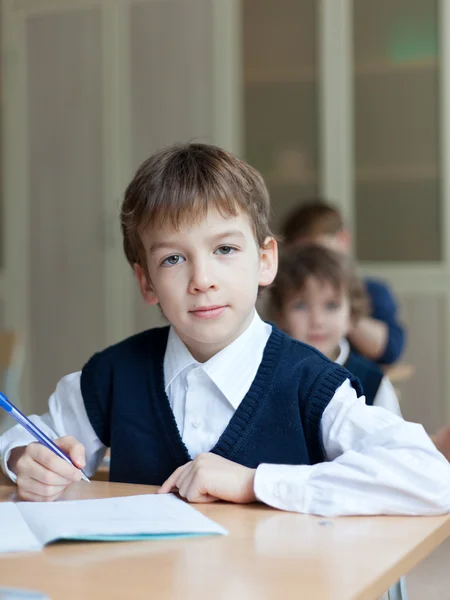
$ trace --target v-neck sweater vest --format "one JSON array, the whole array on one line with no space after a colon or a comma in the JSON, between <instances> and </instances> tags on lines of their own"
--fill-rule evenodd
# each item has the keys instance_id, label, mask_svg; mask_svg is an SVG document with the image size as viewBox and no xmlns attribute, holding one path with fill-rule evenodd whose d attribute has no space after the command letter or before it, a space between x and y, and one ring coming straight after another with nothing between
<instances>
[{"instance_id":1,"label":"v-neck sweater vest","mask_svg":"<svg viewBox=\"0 0 450 600\"><path fill-rule=\"evenodd\" d=\"M161 485L176 468L192 460L178 430L164 386L164 359L169 327L149 330L131 337L94 355L81 371L81 391L89 419L99 439L111 449L110 481ZM274 327L265 348L260 366L250 388L211 452L254 469L261 463L282 464L314 464L324 460L320 431L320 423L323 412L338 387L348 378L360 396L362 392L357 378L313 348L295 340Z\"/></svg>"}]
</instances>

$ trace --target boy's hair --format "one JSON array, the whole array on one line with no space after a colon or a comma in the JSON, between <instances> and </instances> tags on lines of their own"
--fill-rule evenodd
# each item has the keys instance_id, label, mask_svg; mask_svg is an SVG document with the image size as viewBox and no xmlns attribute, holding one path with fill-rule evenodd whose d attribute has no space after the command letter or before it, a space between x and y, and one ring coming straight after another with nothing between
<instances>
[{"instance_id":1,"label":"boy's hair","mask_svg":"<svg viewBox=\"0 0 450 600\"><path fill-rule=\"evenodd\" d=\"M313 198L303 202L288 215L282 227L282 234L284 242L291 245L301 238L314 238L323 235L335 235L344 229L344 225L343 220L339 211L334 207L317 198Z\"/></svg>"},{"instance_id":2,"label":"boy's hair","mask_svg":"<svg viewBox=\"0 0 450 600\"><path fill-rule=\"evenodd\" d=\"M268 291L270 296L270 312L273 317L282 312L286 301L291 294L302 292L306 285L307 281L310 277L316 278L323 283L330 283L335 290L343 291L349 297L352 321L356 322L363 316L369 314L369 301L364 284L357 275L350 258L325 247L318 245L308 244L297 248L285 249L280 258L278 272L274 282Z\"/></svg>"},{"instance_id":3,"label":"boy's hair","mask_svg":"<svg viewBox=\"0 0 450 600\"><path fill-rule=\"evenodd\" d=\"M269 226L270 204L268 191L262 177L258 171L234 155L218 147L200 143L190 143L181 145L174 145L157 152L142 163L126 190L121 212L121 224L124 250L131 267L136 262L147 271L144 248L141 239L141 234L148 226L157 227L163 226L168 222L177 231L184 226L192 224L206 216L208 208L214 207L224 216L237 216L240 211L249 217L258 246L263 247L265 238L272 235Z\"/></svg>"}]
</instances>

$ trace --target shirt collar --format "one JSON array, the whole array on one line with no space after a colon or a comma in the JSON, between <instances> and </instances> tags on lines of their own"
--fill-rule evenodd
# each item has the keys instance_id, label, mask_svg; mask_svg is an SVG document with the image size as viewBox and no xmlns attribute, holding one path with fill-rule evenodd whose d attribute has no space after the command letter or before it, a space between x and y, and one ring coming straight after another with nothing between
<instances>
[{"instance_id":1,"label":"shirt collar","mask_svg":"<svg viewBox=\"0 0 450 600\"><path fill-rule=\"evenodd\" d=\"M168 340L164 358L164 369L165 391L167 392L168 388L175 378L181 374L188 366L201 364L196 361L178 335L172 325L169 330Z\"/></svg>"},{"instance_id":2,"label":"shirt collar","mask_svg":"<svg viewBox=\"0 0 450 600\"><path fill-rule=\"evenodd\" d=\"M251 324L239 337L205 363L199 363L193 357L174 329L170 328L164 363L165 387L166 391L175 378L181 374L186 368L192 365L200 366L203 370L215 384L234 408L238 407L243 397L250 387L261 361L265 346L272 330L271 326L263 322L255 310Z\"/></svg>"},{"instance_id":3,"label":"shirt collar","mask_svg":"<svg viewBox=\"0 0 450 600\"><path fill-rule=\"evenodd\" d=\"M342 366L345 364L348 359L350 351L350 345L347 339L343 337L340 341L339 346L339 354L335 361L338 364Z\"/></svg>"}]
</instances>

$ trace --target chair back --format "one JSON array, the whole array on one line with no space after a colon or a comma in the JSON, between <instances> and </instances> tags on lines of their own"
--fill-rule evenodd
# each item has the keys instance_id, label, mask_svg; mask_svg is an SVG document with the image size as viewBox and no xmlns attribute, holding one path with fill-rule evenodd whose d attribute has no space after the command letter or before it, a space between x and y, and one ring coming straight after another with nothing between
<instances>
[{"instance_id":1,"label":"chair back","mask_svg":"<svg viewBox=\"0 0 450 600\"><path fill-rule=\"evenodd\" d=\"M20 394L20 382L23 370L24 354L24 347L22 338L18 332L11 330L0 330L0 391L6 395L11 402L21 409ZM15 424L15 421L4 412L6 411L0 410L0 435L5 431Z\"/></svg>"}]
</instances>

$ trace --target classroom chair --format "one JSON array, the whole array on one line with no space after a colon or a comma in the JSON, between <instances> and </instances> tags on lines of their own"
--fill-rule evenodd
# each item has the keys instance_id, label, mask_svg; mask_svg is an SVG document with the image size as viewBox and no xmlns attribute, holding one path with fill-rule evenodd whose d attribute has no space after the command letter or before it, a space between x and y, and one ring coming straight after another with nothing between
<instances>
[{"instance_id":1,"label":"classroom chair","mask_svg":"<svg viewBox=\"0 0 450 600\"><path fill-rule=\"evenodd\" d=\"M23 370L24 356L24 346L22 338L17 331L9 330L0 330L0 389L19 409L21 405L19 393L20 382ZM0 418L0 435L16 422L3 411L1 411Z\"/></svg>"}]
</instances>

